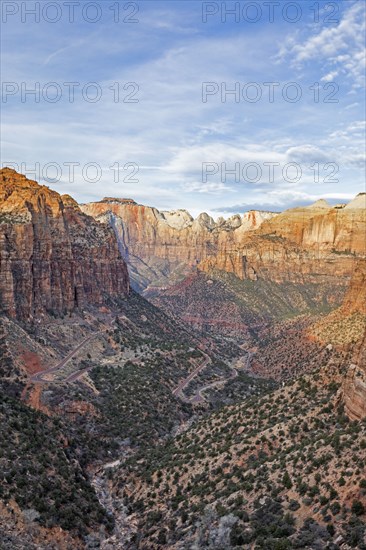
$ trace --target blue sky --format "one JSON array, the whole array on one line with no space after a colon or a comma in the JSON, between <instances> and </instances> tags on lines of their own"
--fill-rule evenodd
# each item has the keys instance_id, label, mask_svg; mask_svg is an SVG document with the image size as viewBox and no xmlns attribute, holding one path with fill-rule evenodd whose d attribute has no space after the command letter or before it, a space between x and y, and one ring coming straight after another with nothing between
<instances>
[{"instance_id":1,"label":"blue sky","mask_svg":"<svg viewBox=\"0 0 366 550\"><path fill-rule=\"evenodd\" d=\"M274 22L269 21L267 2L257 1L258 11L254 12L253 2L240 2L237 20L221 10L221 2L147 0L137 3L139 13L127 2L97 1L100 19L97 23L84 20L82 10L88 2L77 2L73 23L69 22L69 8L58 0L59 12L52 7L37 21L21 9L34 7L35 2L3 2L1 55L3 88L1 164L23 164L29 171L38 162L41 174L56 177L56 169L43 169L49 162L60 165L59 181L47 183L61 193L69 193L82 203L107 196L132 197L137 201L164 209L185 208L195 214L205 210L215 216L256 208L279 210L327 197L331 202L344 202L365 189L365 100L364 77L365 3L361 0L320 1L318 15L310 9L315 3L302 0L283 14L284 1L274 8ZM55 82L63 94L57 102L46 101L42 94L37 104L33 95L21 96L21 88L33 89L37 81L52 101L57 89L48 83ZM92 81L99 87L86 90L91 100L96 89L103 94L96 103L85 100L80 90ZM89 162L100 166L101 180L93 182L95 168L84 169ZM116 82L122 99L129 96L138 102L115 102ZM210 83L211 94L202 102L202 83ZM76 82L74 102L70 104L68 82ZM119 5L120 21L116 22L111 7ZM77 162L72 182L67 163ZM273 101L269 101L269 83L275 83ZM90 6L85 16L91 20L97 12ZM240 97L223 93L236 87ZM202 13L218 10L204 21ZM139 167L138 173L128 178L134 169L130 162ZM301 93L297 102L286 101L286 91L291 100ZM119 179L111 167L120 166ZM235 2L226 2L226 9L233 8ZM56 14L60 21L49 22ZM124 90L125 83L135 83Z\"/></svg>"}]
</instances>

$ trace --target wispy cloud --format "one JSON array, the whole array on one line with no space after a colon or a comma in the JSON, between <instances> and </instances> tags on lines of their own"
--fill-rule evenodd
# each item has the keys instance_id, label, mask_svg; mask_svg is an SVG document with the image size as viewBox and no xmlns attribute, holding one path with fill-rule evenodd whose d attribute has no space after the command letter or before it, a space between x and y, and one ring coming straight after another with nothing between
<instances>
[{"instance_id":1,"label":"wispy cloud","mask_svg":"<svg viewBox=\"0 0 366 550\"><path fill-rule=\"evenodd\" d=\"M194 211L218 209L223 202L257 204L272 201L279 206L318 195L341 194L346 189L352 194L363 190L363 91L357 87L361 70L362 8L359 1L343 11L340 23L332 26L300 22L295 33L293 25L265 24L243 28L233 24L202 25L199 3L176 2L162 3L157 1L142 3L139 24L116 26L109 21L93 26L76 23L27 25L11 24L4 28L2 76L6 79L26 84L76 81L81 83L73 104L63 98L59 103L35 102L30 96L24 104L15 96L3 105L3 128L2 161L26 162L29 167L35 164L76 162L80 164L74 184L65 175L53 187L62 192L68 192L81 201L94 200L105 195L128 196L164 209L179 207ZM291 161L306 165L301 182L290 183L277 176L271 184L263 178L256 183L236 182L229 174L224 182L219 172L203 182L202 167L203 162L226 163L229 170L235 164L279 162L281 166ZM263 92L259 102L223 100L220 93L202 103L202 82L215 82L230 89L237 83L256 82ZM323 91L319 103L315 102L310 86L315 82L327 82L345 76L349 86L342 86L337 96L339 103L325 105ZM340 164L339 182L315 184L308 166L315 162L336 162ZM110 87L115 83L137 82L139 103L114 103ZM80 89L87 82L98 82L104 94L98 103L89 103L83 99ZM92 185L83 179L82 166L94 161L103 168L102 180ZM282 94L283 86L295 80L302 89L302 100L295 104L285 101ZM131 161L139 164L138 183L129 182L123 167ZM278 82L276 100L270 104L264 82ZM272 60L273 44L283 42L277 65ZM111 167L119 162L121 179L116 183Z\"/></svg>"},{"instance_id":2,"label":"wispy cloud","mask_svg":"<svg viewBox=\"0 0 366 550\"><path fill-rule=\"evenodd\" d=\"M316 61L323 64L324 71L333 66L333 68L322 76L321 80L326 81L333 80L340 75L345 76L351 79L355 87L361 87L365 85L365 41L366 7L364 2L357 1L349 6L336 26L319 27L302 41L298 33L294 36L288 38L278 54L278 59L290 59L294 66L300 67L307 62Z\"/></svg>"}]
</instances>

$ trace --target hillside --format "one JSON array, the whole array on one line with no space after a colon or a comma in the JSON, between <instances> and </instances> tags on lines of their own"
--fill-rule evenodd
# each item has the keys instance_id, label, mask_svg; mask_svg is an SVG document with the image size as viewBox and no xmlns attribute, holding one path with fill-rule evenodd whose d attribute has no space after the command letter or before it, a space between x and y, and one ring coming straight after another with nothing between
<instances>
[{"instance_id":1,"label":"hillside","mask_svg":"<svg viewBox=\"0 0 366 550\"><path fill-rule=\"evenodd\" d=\"M224 408L199 421L183 434L147 454L141 453L130 459L116 473L118 480L114 485L115 495L128 507L131 523L138 525L128 548L226 548L260 548L266 550L301 548L365 548L366 471L365 466L366 428L364 423L353 423L344 415L337 399L340 376L338 367L327 366L264 397L252 399L236 406Z\"/></svg>"},{"instance_id":2,"label":"hillside","mask_svg":"<svg viewBox=\"0 0 366 550\"><path fill-rule=\"evenodd\" d=\"M365 262L361 260L358 264L341 306L314 325L311 317L279 324L269 329L266 338L262 330L253 363L263 363L268 373L274 374L283 361L302 365L300 370L290 368L280 388L220 409L198 420L183 433L147 454L142 450L115 470L112 483L116 498L121 500L128 509L128 521L137 527L131 534L128 548L212 548L232 550L239 548L271 550L296 548L335 549L366 548L366 466L365 462L366 432L365 353L366 349L365 284ZM353 323L355 314L363 319L360 331L344 346L329 344L340 334L347 334L348 323ZM338 318L338 333L334 329L334 317ZM309 337L316 334L315 342Z\"/></svg>"}]
</instances>

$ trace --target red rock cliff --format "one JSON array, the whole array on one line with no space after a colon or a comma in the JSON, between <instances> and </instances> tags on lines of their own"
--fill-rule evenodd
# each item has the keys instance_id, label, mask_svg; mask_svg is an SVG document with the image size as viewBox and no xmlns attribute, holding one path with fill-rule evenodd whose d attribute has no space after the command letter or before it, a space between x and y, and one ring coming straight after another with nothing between
<instances>
[{"instance_id":1,"label":"red rock cliff","mask_svg":"<svg viewBox=\"0 0 366 550\"><path fill-rule=\"evenodd\" d=\"M344 301L339 311L346 317L355 318L357 314L360 327L360 337L355 345L353 355L353 361L348 369L343 382L340 394L344 404L346 414L353 420L358 420L366 417L366 260L358 262L348 290L345 296Z\"/></svg>"},{"instance_id":2,"label":"red rock cliff","mask_svg":"<svg viewBox=\"0 0 366 550\"><path fill-rule=\"evenodd\" d=\"M187 211L160 212L156 209L136 204L131 199L125 200L109 198L99 202L81 206L82 210L100 220L109 222L115 229L122 253L130 267L132 277L143 289L150 285L164 287L176 282L195 267L208 272L215 269L233 273L242 279L267 279L275 282L322 283L345 287L353 271L355 259L366 256L366 194L361 194L345 207L332 207L324 201L319 201L311 206L292 209L279 214L267 212L247 212L244 216L236 215L225 221L221 218L215 222L205 213L194 220Z\"/></svg>"},{"instance_id":3,"label":"red rock cliff","mask_svg":"<svg viewBox=\"0 0 366 550\"><path fill-rule=\"evenodd\" d=\"M126 264L120 255L114 233L108 226L98 223L92 218L82 213L75 201L69 196L62 196L45 186L42 186L11 169L5 168L0 171L0 310L11 317L26 320L46 312L58 314L70 312L77 308L83 308L89 305L102 305L107 297L115 297L129 292L129 281Z\"/></svg>"},{"instance_id":4,"label":"red rock cliff","mask_svg":"<svg viewBox=\"0 0 366 550\"><path fill-rule=\"evenodd\" d=\"M233 259L244 234L253 232L265 220L276 214L269 212L249 212L242 216L236 215L227 220L221 218L216 222L205 213L201 214L194 220L186 210L161 211L151 207L137 204L130 199L120 199L106 198L99 202L81 205L83 211L99 220L108 222L115 230L121 251L129 266L132 280L141 291L150 285L167 286L181 279L201 262L219 256L227 259L227 264L221 268L231 271L235 270Z\"/></svg>"},{"instance_id":5,"label":"red rock cliff","mask_svg":"<svg viewBox=\"0 0 366 550\"><path fill-rule=\"evenodd\" d=\"M260 278L272 280L277 282L288 281L303 283L316 283L321 282L344 285L346 280L352 276L355 259L366 257L366 194L360 194L350 203L343 208L332 207L324 201L319 201L311 206L292 209L264 221L254 232L243 234L241 240L231 243L226 239L222 239L220 253L202 263L202 269L208 271L215 268L233 272L242 279L253 279Z\"/></svg>"}]
</instances>

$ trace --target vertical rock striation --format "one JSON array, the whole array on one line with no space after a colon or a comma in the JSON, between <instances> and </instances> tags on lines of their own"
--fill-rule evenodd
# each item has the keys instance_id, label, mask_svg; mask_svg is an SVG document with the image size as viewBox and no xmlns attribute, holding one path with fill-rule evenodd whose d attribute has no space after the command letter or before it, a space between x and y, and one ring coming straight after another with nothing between
<instances>
[{"instance_id":1,"label":"vertical rock striation","mask_svg":"<svg viewBox=\"0 0 366 550\"><path fill-rule=\"evenodd\" d=\"M250 211L242 216L236 215L226 220L219 218L216 223L207 213L202 213L195 220L186 210L160 211L154 208L137 204L130 199L120 199L106 198L99 202L81 205L83 211L101 221L109 223L115 230L122 254L129 266L132 280L138 290L144 290L150 286L169 286L182 279L208 259L220 257L221 261L220 268L242 274L236 264L237 258L242 263L239 244L243 240L243 236L254 231L266 220L276 215L275 213Z\"/></svg>"},{"instance_id":2,"label":"vertical rock striation","mask_svg":"<svg viewBox=\"0 0 366 550\"><path fill-rule=\"evenodd\" d=\"M341 313L345 316L351 316L356 314L363 315L363 328L361 337L355 346L353 354L353 363L349 366L342 385L341 391L341 395L345 408L346 414L353 420L358 420L366 418L366 260L359 262L356 268L343 303L340 309Z\"/></svg>"},{"instance_id":3,"label":"vertical rock striation","mask_svg":"<svg viewBox=\"0 0 366 550\"><path fill-rule=\"evenodd\" d=\"M366 256L366 194L360 194L347 205L332 207L324 201L318 201L311 206L291 209L279 214L268 212L250 211L242 216L236 215L226 220L219 218L216 222L204 212L194 220L187 211L161 212L154 208L139 205L130 199L115 199L111 198L81 206L83 211L102 221L106 221L115 229L121 251L131 270L132 278L140 291L150 286L165 287L175 283L197 268L203 271L210 272L215 269L234 274L241 279L256 280L260 278L280 283L285 282L335 285L344 287L351 275L357 258Z\"/></svg>"},{"instance_id":4,"label":"vertical rock striation","mask_svg":"<svg viewBox=\"0 0 366 550\"><path fill-rule=\"evenodd\" d=\"M0 171L0 310L11 317L21 320L27 320L45 313L62 314L91 305L102 305L107 298L112 298L129 292L129 279L126 265L120 255L114 233L108 226L97 223L94 219L82 213L76 202L70 196L61 196L47 187L42 186L11 169L5 168Z\"/></svg>"}]
</instances>

